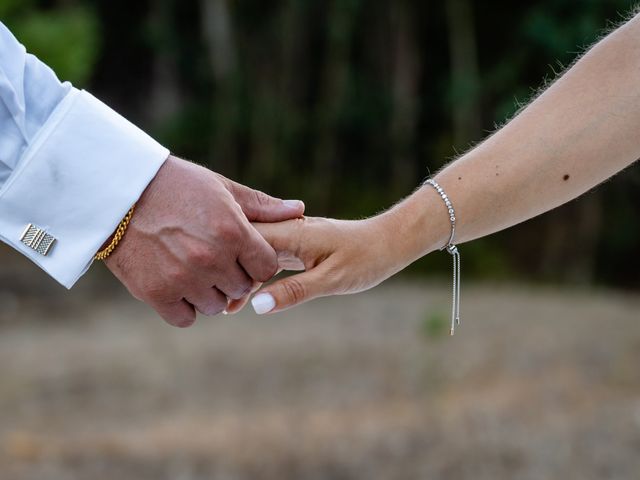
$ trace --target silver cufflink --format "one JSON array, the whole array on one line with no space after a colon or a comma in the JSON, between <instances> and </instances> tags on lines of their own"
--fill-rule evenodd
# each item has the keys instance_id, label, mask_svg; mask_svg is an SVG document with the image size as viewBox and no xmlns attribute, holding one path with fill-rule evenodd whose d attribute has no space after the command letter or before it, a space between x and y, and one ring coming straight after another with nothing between
<instances>
[{"instance_id":1,"label":"silver cufflink","mask_svg":"<svg viewBox=\"0 0 640 480\"><path fill-rule=\"evenodd\" d=\"M32 224L28 224L20 238L21 242L43 256L47 255L56 239L44 230L35 226Z\"/></svg>"}]
</instances>

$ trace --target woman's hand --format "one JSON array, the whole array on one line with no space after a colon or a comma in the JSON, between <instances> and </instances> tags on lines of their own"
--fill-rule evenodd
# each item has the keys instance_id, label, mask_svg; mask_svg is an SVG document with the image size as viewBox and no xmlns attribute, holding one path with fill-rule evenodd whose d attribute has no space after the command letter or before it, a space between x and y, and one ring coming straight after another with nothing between
<instances>
[{"instance_id":1,"label":"woman's hand","mask_svg":"<svg viewBox=\"0 0 640 480\"><path fill-rule=\"evenodd\" d=\"M257 314L277 312L323 296L356 293L372 288L419 258L445 244L450 234L450 225L445 206L437 193L430 187L423 187L389 210L377 216L364 220L350 221L308 217L277 223L253 223L255 228L277 252L279 270L304 270L304 272L278 280L261 290L251 301ZM236 313L250 300L247 294L244 298L229 302L227 313ZM260 289L260 283L253 283L252 294Z\"/></svg>"},{"instance_id":2,"label":"woman's hand","mask_svg":"<svg viewBox=\"0 0 640 480\"><path fill-rule=\"evenodd\" d=\"M373 287L403 268L408 262L403 261L404 253L394 242L394 232L389 221L383 215L366 220L348 221L309 217L278 223L253 224L278 253L279 267L286 270L304 270L304 272L278 280L266 287L253 298L252 304L257 314L262 314L280 311L321 296L356 293ZM247 299L230 303L229 312L237 311Z\"/></svg>"}]
</instances>

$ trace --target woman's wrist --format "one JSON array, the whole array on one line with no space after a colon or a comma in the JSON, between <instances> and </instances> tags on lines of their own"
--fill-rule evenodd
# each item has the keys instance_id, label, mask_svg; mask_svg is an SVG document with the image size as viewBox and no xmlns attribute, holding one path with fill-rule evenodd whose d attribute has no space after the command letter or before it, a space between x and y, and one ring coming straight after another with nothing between
<instances>
[{"instance_id":1,"label":"woman's wrist","mask_svg":"<svg viewBox=\"0 0 640 480\"><path fill-rule=\"evenodd\" d=\"M406 199L378 217L386 236L391 251L395 261L407 265L428 254L439 249L446 244L451 232L449 218L444 204L434 188L423 186Z\"/></svg>"}]
</instances>

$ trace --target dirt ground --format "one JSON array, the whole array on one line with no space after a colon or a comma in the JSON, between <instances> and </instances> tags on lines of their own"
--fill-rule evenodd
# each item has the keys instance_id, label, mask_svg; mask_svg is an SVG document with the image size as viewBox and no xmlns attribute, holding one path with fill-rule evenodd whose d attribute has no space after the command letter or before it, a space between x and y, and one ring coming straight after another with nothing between
<instances>
[{"instance_id":1,"label":"dirt ground","mask_svg":"<svg viewBox=\"0 0 640 480\"><path fill-rule=\"evenodd\" d=\"M447 479L455 480L634 479L640 472L640 296L606 291L577 291L535 287L463 286L463 326L452 340L446 334L450 292L445 281L436 284L395 282L358 296L325 299L279 316L257 317L248 311L233 317L201 318L193 328L181 331L164 325L149 309L121 294L105 294L103 300L79 301L57 309L45 300L28 305L4 294L0 338L0 479L5 480L151 480L256 480Z\"/></svg>"}]
</instances>

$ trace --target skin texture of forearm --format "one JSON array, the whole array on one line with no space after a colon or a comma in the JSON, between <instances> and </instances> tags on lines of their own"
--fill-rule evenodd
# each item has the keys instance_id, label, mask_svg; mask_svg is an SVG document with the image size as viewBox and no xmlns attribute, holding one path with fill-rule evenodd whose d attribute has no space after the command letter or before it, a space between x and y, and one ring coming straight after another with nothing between
<instances>
[{"instance_id":1,"label":"skin texture of forearm","mask_svg":"<svg viewBox=\"0 0 640 480\"><path fill-rule=\"evenodd\" d=\"M631 164L640 156L640 16L637 16L597 44L558 80L510 122L481 144L440 172L435 178L452 199L458 220L456 242L464 242L484 236L521 222L572 200ZM433 233L428 245L422 247L428 251L447 241L448 219L443 210L437 223L430 223ZM430 187L426 186L415 194L427 203L432 216L441 201ZM411 202L413 212L420 202ZM419 208L424 212L425 202Z\"/></svg>"}]
</instances>

